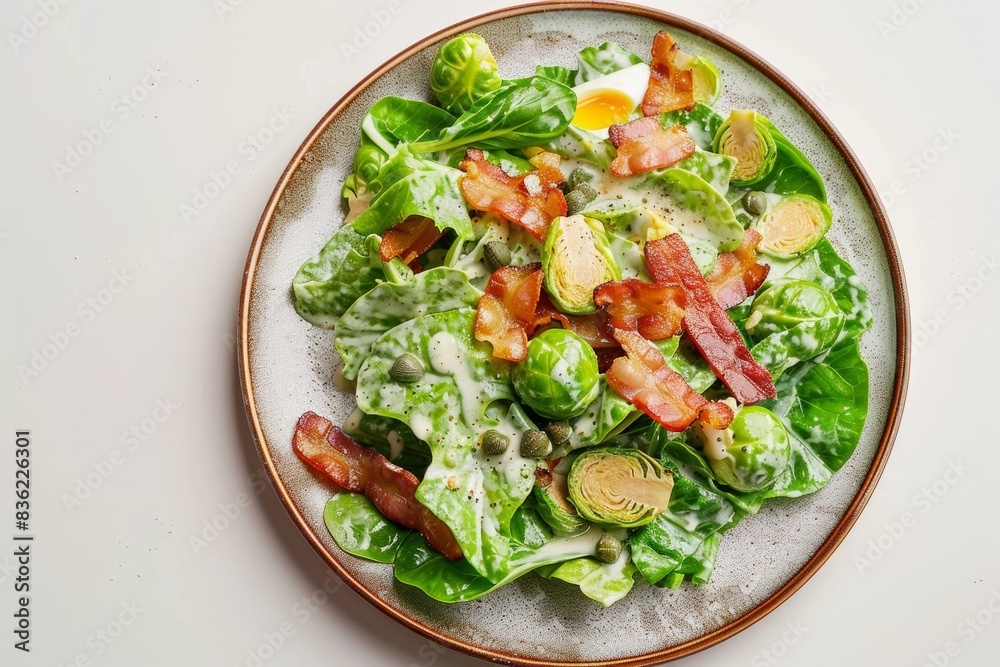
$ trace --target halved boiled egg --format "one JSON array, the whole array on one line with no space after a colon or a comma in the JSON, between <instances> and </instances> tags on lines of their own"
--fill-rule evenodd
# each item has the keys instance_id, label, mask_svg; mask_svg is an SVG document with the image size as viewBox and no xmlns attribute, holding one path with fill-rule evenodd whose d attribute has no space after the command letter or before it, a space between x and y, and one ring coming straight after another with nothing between
<instances>
[{"instance_id":1,"label":"halved boiled egg","mask_svg":"<svg viewBox=\"0 0 1000 667\"><path fill-rule=\"evenodd\" d=\"M590 131L604 138L608 136L607 128L612 125L626 123L632 114L640 105L648 85L650 69L646 63L640 63L597 78L574 87L578 99L576 112L571 124Z\"/></svg>"}]
</instances>

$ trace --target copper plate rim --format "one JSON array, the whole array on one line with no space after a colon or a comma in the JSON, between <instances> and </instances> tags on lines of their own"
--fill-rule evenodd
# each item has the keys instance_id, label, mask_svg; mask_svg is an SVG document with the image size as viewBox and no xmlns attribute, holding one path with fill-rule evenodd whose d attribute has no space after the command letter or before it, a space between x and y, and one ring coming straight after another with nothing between
<instances>
[{"instance_id":1,"label":"copper plate rim","mask_svg":"<svg viewBox=\"0 0 1000 667\"><path fill-rule=\"evenodd\" d=\"M881 475L897 433L907 390L910 360L910 322L906 285L898 248L884 208L873 185L853 151L823 113L798 88L759 56L735 41L703 25L677 15L647 7L623 3L595 0L563 2L543 2L519 5L464 20L424 38L390 59L349 90L321 119L296 151L271 195L256 229L243 276L238 315L238 363L244 402L255 443L270 478L284 506L303 535L330 567L368 602L394 620L437 643L481 659L507 665L538 667L641 667L684 657L705 649L744 630L774 610L800 588L835 551L859 517ZM716 44L743 58L791 96L812 118L835 145L862 190L874 216L888 260L895 302L897 357L893 391L886 424L870 470L853 501L827 539L804 566L779 590L746 614L720 628L688 642L642 655L603 661L571 662L536 659L488 649L450 637L412 618L379 598L359 581L331 553L308 524L277 473L257 412L249 360L249 316L254 278L262 248L281 197L304 158L333 119L371 83L430 44L495 20L543 12L565 10L605 10L646 17L687 31Z\"/></svg>"}]
</instances>

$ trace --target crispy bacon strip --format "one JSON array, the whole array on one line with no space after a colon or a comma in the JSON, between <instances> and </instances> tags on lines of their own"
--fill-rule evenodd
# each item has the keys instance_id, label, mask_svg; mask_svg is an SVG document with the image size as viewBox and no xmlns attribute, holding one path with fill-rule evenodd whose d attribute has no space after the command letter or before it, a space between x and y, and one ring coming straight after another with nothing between
<instances>
[{"instance_id":1,"label":"crispy bacon strip","mask_svg":"<svg viewBox=\"0 0 1000 667\"><path fill-rule=\"evenodd\" d=\"M682 324L685 331L717 376L740 402L748 404L777 396L774 382L769 372L754 359L733 322L713 295L693 260L686 244L678 234L672 234L661 239L647 243L645 250L647 269L656 282L681 285L685 292L685 313Z\"/></svg>"},{"instance_id":2,"label":"crispy bacon strip","mask_svg":"<svg viewBox=\"0 0 1000 667\"><path fill-rule=\"evenodd\" d=\"M627 279L620 281L606 283L595 289L594 296L595 304L606 309L610 324L615 328L636 331L646 340L660 340L672 337L680 331L684 310L684 291L678 286L657 283L653 284L635 279Z\"/></svg>"},{"instance_id":3,"label":"crispy bacon strip","mask_svg":"<svg viewBox=\"0 0 1000 667\"><path fill-rule=\"evenodd\" d=\"M538 325L536 315L543 279L540 263L526 265L501 267L490 276L483 295L478 303L475 321L474 334L477 340L490 342L493 347L493 356L515 362L523 360L527 354L528 337Z\"/></svg>"},{"instance_id":4,"label":"crispy bacon strip","mask_svg":"<svg viewBox=\"0 0 1000 667\"><path fill-rule=\"evenodd\" d=\"M460 559L463 554L448 526L417 501L415 493L420 482L413 474L391 463L383 456L372 449L361 445L346 435L328 420L311 412L307 412L299 418L293 440L293 448L299 458L347 491L364 494L384 516L397 523L420 532L432 548L450 560Z\"/></svg>"},{"instance_id":5,"label":"crispy bacon strip","mask_svg":"<svg viewBox=\"0 0 1000 667\"><path fill-rule=\"evenodd\" d=\"M399 256L404 264L410 265L426 252L444 234L436 226L432 219L418 216L411 216L386 232L382 238L379 250L381 258L386 263Z\"/></svg>"},{"instance_id":6,"label":"crispy bacon strip","mask_svg":"<svg viewBox=\"0 0 1000 667\"><path fill-rule=\"evenodd\" d=\"M644 116L656 116L670 111L693 108L695 104L693 93L693 72L689 69L678 67L675 62L679 47L665 30L660 30L654 38L649 82L641 107Z\"/></svg>"},{"instance_id":7,"label":"crispy bacon strip","mask_svg":"<svg viewBox=\"0 0 1000 667\"><path fill-rule=\"evenodd\" d=\"M459 181L460 188L467 202L477 210L493 212L523 227L539 241L544 242L549 225L555 217L566 215L568 206L559 185L564 181L559 167L559 156L544 151L532 158L531 163L537 168L529 173L514 177L508 175L498 166L486 161L482 150L471 148L466 150L466 159L459 165L466 173Z\"/></svg>"},{"instance_id":8,"label":"crispy bacon strip","mask_svg":"<svg viewBox=\"0 0 1000 667\"><path fill-rule=\"evenodd\" d=\"M697 419L701 424L716 429L726 429L733 420L733 410L724 403L710 401L690 387L684 379L667 365L661 352L650 342L635 331L616 330L615 335L628 355L614 360L604 377L613 390L669 430L678 432L686 429Z\"/></svg>"},{"instance_id":9,"label":"crispy bacon strip","mask_svg":"<svg viewBox=\"0 0 1000 667\"><path fill-rule=\"evenodd\" d=\"M547 296L543 293L540 298L536 311L535 323L536 327L543 326L554 320L558 321L564 329L571 330L585 340L595 350L620 347L614 336L606 313L600 311L591 315L578 316L563 314L553 306Z\"/></svg>"},{"instance_id":10,"label":"crispy bacon strip","mask_svg":"<svg viewBox=\"0 0 1000 667\"><path fill-rule=\"evenodd\" d=\"M664 131L656 117L646 117L631 121L623 125L612 125L609 129L609 136L617 151L617 155L610 165L610 170L615 176L626 177L649 172L671 166L693 155L697 144L688 134L685 126L675 125Z\"/></svg>"},{"instance_id":11,"label":"crispy bacon strip","mask_svg":"<svg viewBox=\"0 0 1000 667\"><path fill-rule=\"evenodd\" d=\"M713 271L705 277L709 289L723 309L728 309L741 303L756 292L767 277L770 266L757 263L757 247L763 238L756 230L748 229L745 233L743 243L731 253L720 253Z\"/></svg>"}]
</instances>

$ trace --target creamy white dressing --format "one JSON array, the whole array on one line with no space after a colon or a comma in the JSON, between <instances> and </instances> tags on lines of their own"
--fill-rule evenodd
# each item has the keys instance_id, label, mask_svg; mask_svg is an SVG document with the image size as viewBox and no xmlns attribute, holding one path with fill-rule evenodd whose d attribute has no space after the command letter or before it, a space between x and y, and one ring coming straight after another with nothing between
<instances>
[{"instance_id":1,"label":"creamy white dressing","mask_svg":"<svg viewBox=\"0 0 1000 667\"><path fill-rule=\"evenodd\" d=\"M427 416L419 414L414 414L411 416L410 425L411 429L418 439L427 441L433 430L432 421Z\"/></svg>"},{"instance_id":2,"label":"creamy white dressing","mask_svg":"<svg viewBox=\"0 0 1000 667\"><path fill-rule=\"evenodd\" d=\"M728 448L733 444L733 430L728 428L719 430L699 424L695 427L699 430L703 446L703 450L707 458L711 460L720 461L728 459L735 462L735 457L728 452ZM728 398L723 401L733 409L734 415L739 410L734 398Z\"/></svg>"},{"instance_id":3,"label":"creamy white dressing","mask_svg":"<svg viewBox=\"0 0 1000 667\"><path fill-rule=\"evenodd\" d=\"M433 370L438 373L451 376L458 387L462 405L462 414L467 424L472 425L476 424L481 416L478 412L479 403L476 399L482 390L481 386L474 376L470 367L453 335L447 332L438 332L430 340L428 353Z\"/></svg>"},{"instance_id":4,"label":"creamy white dressing","mask_svg":"<svg viewBox=\"0 0 1000 667\"><path fill-rule=\"evenodd\" d=\"M390 447L390 454L389 461L395 461L400 456L404 448L404 442L397 431L393 430L387 434L387 440Z\"/></svg>"}]
</instances>

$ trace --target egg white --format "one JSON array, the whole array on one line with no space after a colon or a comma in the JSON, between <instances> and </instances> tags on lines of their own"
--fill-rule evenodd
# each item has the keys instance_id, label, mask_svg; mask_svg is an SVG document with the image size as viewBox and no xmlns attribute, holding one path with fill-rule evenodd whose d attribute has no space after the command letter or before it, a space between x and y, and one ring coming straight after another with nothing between
<instances>
[{"instance_id":1,"label":"egg white","mask_svg":"<svg viewBox=\"0 0 1000 667\"><path fill-rule=\"evenodd\" d=\"M650 69L648 65L643 62L580 84L573 89L578 99L578 105L590 97L594 96L605 90L615 90L623 94L631 101L633 110L639 107L644 96L649 82ZM602 138L608 138L607 127L588 131Z\"/></svg>"}]
</instances>

